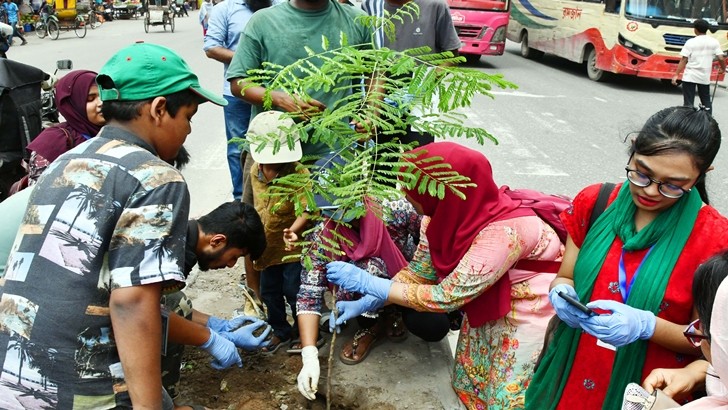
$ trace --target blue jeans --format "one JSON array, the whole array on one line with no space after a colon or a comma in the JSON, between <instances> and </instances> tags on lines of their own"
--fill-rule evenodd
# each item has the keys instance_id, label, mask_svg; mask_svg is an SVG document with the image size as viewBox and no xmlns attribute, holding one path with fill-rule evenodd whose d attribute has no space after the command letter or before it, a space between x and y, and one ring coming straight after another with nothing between
<instances>
[{"instance_id":1,"label":"blue jeans","mask_svg":"<svg viewBox=\"0 0 728 410\"><path fill-rule=\"evenodd\" d=\"M302 266L299 262L271 266L263 270L260 277L261 299L265 303L268 313L268 322L271 326L275 335L282 340L286 340L290 339L292 335L293 327L288 323L285 306L286 302L290 306L293 318L296 319L296 299L300 287Z\"/></svg>"},{"instance_id":2,"label":"blue jeans","mask_svg":"<svg viewBox=\"0 0 728 410\"><path fill-rule=\"evenodd\" d=\"M230 172L234 199L241 199L243 187L243 174L240 163L241 155L241 149L239 144L230 143L231 139L236 138L244 138L249 126L251 111L251 105L235 97L224 95L228 103L224 108L224 114L227 144L227 159Z\"/></svg>"}]
</instances>

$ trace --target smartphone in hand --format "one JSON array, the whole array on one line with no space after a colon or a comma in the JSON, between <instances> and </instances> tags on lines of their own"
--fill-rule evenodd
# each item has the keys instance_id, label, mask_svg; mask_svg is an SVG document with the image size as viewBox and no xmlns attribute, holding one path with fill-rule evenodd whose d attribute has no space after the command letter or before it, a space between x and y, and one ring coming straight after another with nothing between
<instances>
[{"instance_id":1,"label":"smartphone in hand","mask_svg":"<svg viewBox=\"0 0 728 410\"><path fill-rule=\"evenodd\" d=\"M562 291L557 291L559 296L570 304L586 314L590 316L596 315L596 312L586 306L579 301L573 298L566 293Z\"/></svg>"}]
</instances>

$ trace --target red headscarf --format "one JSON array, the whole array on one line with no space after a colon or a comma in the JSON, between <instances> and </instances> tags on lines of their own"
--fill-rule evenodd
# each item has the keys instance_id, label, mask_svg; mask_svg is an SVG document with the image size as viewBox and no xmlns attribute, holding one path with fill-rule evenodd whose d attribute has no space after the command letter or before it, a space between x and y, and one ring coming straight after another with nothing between
<instances>
[{"instance_id":1,"label":"red headscarf","mask_svg":"<svg viewBox=\"0 0 728 410\"><path fill-rule=\"evenodd\" d=\"M50 162L54 161L57 157L86 140L97 135L101 127L92 123L88 118L86 108L88 93L91 86L95 85L96 72L85 70L77 70L69 73L60 79L56 84L56 91L55 98L59 113L63 116L66 121L55 126L46 129L27 146L28 150L36 152Z\"/></svg>"},{"instance_id":2,"label":"red headscarf","mask_svg":"<svg viewBox=\"0 0 728 410\"><path fill-rule=\"evenodd\" d=\"M477 234L492 222L535 214L529 208L519 208L521 202L513 200L505 194L503 188L499 189L493 179L491 165L482 153L452 142L435 142L419 148L413 152L423 150L427 152L416 159L441 157L443 162L451 165L451 169L468 178L478 186L461 189L467 200L462 199L447 190L443 200L425 193L419 194L416 189L404 191L421 205L425 214L431 218L426 234L432 262L438 276L441 280L452 273L471 246ZM474 300L463 307L472 326L477 327L488 321L503 317L510 308L510 281L506 274L490 288Z\"/></svg>"}]
</instances>

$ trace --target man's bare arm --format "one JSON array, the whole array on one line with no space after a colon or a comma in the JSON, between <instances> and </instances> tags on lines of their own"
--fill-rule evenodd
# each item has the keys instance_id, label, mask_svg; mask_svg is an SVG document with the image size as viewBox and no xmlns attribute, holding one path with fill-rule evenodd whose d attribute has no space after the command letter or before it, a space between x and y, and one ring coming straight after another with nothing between
<instances>
[{"instance_id":1,"label":"man's bare arm","mask_svg":"<svg viewBox=\"0 0 728 410\"><path fill-rule=\"evenodd\" d=\"M161 283L114 289L111 293L109 305L113 331L131 400L135 409L162 409L161 356L161 335L162 331L160 302L161 292Z\"/></svg>"},{"instance_id":2,"label":"man's bare arm","mask_svg":"<svg viewBox=\"0 0 728 410\"><path fill-rule=\"evenodd\" d=\"M173 343L196 346L200 346L206 343L210 337L210 330L204 325L194 321L194 310L193 315L193 320L189 320L173 312L170 312L169 317L169 329L168 340Z\"/></svg>"},{"instance_id":3,"label":"man's bare arm","mask_svg":"<svg viewBox=\"0 0 728 410\"><path fill-rule=\"evenodd\" d=\"M311 113L316 113L322 111L326 108L324 104L318 101L313 99L306 101L299 98L295 98L284 92L275 90L271 92L272 103L273 107L291 113L300 113L304 116ZM242 78L235 78L230 80L233 95L253 105L263 105L263 100L267 88L257 85L246 88L251 83Z\"/></svg>"},{"instance_id":4,"label":"man's bare arm","mask_svg":"<svg viewBox=\"0 0 728 410\"><path fill-rule=\"evenodd\" d=\"M225 64L230 64L234 55L234 51L228 49L224 47L213 47L205 52L207 57L216 60Z\"/></svg>"}]
</instances>

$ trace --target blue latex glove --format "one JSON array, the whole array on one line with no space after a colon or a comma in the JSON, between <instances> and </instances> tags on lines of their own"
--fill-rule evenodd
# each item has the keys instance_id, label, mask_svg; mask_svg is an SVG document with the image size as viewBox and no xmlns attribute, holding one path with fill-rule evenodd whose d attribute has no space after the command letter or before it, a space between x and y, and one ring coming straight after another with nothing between
<instances>
[{"instance_id":1,"label":"blue latex glove","mask_svg":"<svg viewBox=\"0 0 728 410\"><path fill-rule=\"evenodd\" d=\"M233 331L241 326L247 321L254 322L260 320L255 317L246 316L242 315L229 320L223 319L212 316L209 316L206 326L213 331L220 333L225 332Z\"/></svg>"},{"instance_id":2,"label":"blue latex glove","mask_svg":"<svg viewBox=\"0 0 728 410\"><path fill-rule=\"evenodd\" d=\"M589 317L588 315L570 304L557 293L561 291L575 299L580 300L575 290L572 286L565 284L559 284L549 292L549 299L559 318L569 326L576 329L580 328L580 321L581 321Z\"/></svg>"},{"instance_id":3,"label":"blue latex glove","mask_svg":"<svg viewBox=\"0 0 728 410\"><path fill-rule=\"evenodd\" d=\"M242 361L234 344L230 341L219 335L214 331L210 331L210 339L202 345L200 347L208 352L214 359L211 363L211 367L217 370L222 370L235 365L242 368Z\"/></svg>"},{"instance_id":4,"label":"blue latex glove","mask_svg":"<svg viewBox=\"0 0 728 410\"><path fill-rule=\"evenodd\" d=\"M365 295L357 301L340 301L336 302L338 313L334 325L334 311L330 312L329 328L330 332L340 333L340 326L350 319L357 317L366 312L375 312L384 306L385 301L370 295Z\"/></svg>"},{"instance_id":5,"label":"blue latex glove","mask_svg":"<svg viewBox=\"0 0 728 410\"><path fill-rule=\"evenodd\" d=\"M602 341L617 347L625 346L639 339L645 340L651 338L654 333L656 322L656 316L651 312L634 308L622 303L610 300L596 300L586 305L592 309L598 309L611 311L611 314L604 314L592 316L580 322L582 328L588 333Z\"/></svg>"},{"instance_id":6,"label":"blue latex glove","mask_svg":"<svg viewBox=\"0 0 728 410\"><path fill-rule=\"evenodd\" d=\"M376 277L365 270L359 268L352 264L344 262L331 262L327 264L327 280L349 291L371 295L383 300L387 300L392 283L391 280Z\"/></svg>"},{"instance_id":7,"label":"blue latex glove","mask_svg":"<svg viewBox=\"0 0 728 410\"><path fill-rule=\"evenodd\" d=\"M260 319L255 319L245 316L239 316L227 322L232 326L237 326L236 330L219 333L225 338L233 342L238 347L247 350L255 350L268 345L271 341L265 341L272 329L266 322ZM266 328L257 338L253 333L264 325ZM246 324L246 322L251 322Z\"/></svg>"}]
</instances>

